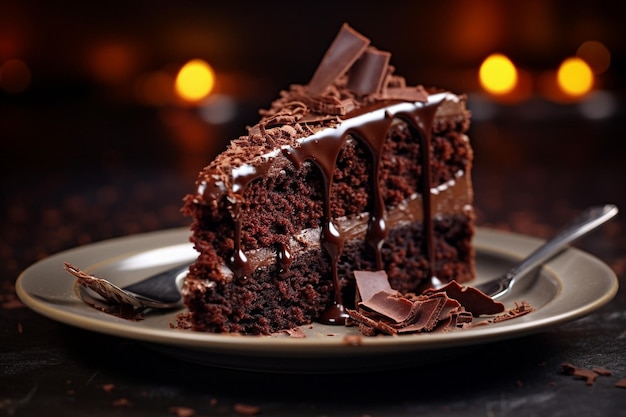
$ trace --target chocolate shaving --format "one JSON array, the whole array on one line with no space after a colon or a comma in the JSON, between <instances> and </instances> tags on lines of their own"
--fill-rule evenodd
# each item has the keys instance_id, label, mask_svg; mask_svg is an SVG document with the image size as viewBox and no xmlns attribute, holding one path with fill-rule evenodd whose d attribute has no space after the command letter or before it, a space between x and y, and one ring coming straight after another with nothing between
<instances>
[{"instance_id":1,"label":"chocolate shaving","mask_svg":"<svg viewBox=\"0 0 626 417\"><path fill-rule=\"evenodd\" d=\"M503 314L496 316L491 322L496 323L519 317L527 314L535 310L530 304L522 300L520 303L515 302L515 307L507 311Z\"/></svg>"},{"instance_id":2,"label":"chocolate shaving","mask_svg":"<svg viewBox=\"0 0 626 417\"><path fill-rule=\"evenodd\" d=\"M421 102L426 102L428 98L428 94L425 89L421 86L411 87L413 88L401 87L389 87L384 89L382 93L381 98L387 100L397 100Z\"/></svg>"},{"instance_id":3,"label":"chocolate shaving","mask_svg":"<svg viewBox=\"0 0 626 417\"><path fill-rule=\"evenodd\" d=\"M580 368L573 365L569 363L563 363L562 366L563 371L565 374L573 376L573 377L585 380L587 385L593 385L600 374L591 369Z\"/></svg>"},{"instance_id":4,"label":"chocolate shaving","mask_svg":"<svg viewBox=\"0 0 626 417\"><path fill-rule=\"evenodd\" d=\"M462 286L455 281L451 281L451 282L437 290L431 289L425 291L424 294L431 294L441 292L445 292L449 297L457 300L464 306L467 311L471 312L474 316L498 314L505 310L505 305L494 300L490 297L475 288Z\"/></svg>"},{"instance_id":5,"label":"chocolate shaving","mask_svg":"<svg viewBox=\"0 0 626 417\"><path fill-rule=\"evenodd\" d=\"M357 32L345 23L325 54L321 62L308 85L308 93L313 96L321 95L340 75L344 74L361 55L370 43L370 40Z\"/></svg>"},{"instance_id":6,"label":"chocolate shaving","mask_svg":"<svg viewBox=\"0 0 626 417\"><path fill-rule=\"evenodd\" d=\"M384 271L354 271L354 275L361 299L367 300L373 297L376 293L383 292L400 294L398 292L392 289L389 283L387 275Z\"/></svg>"},{"instance_id":7,"label":"chocolate shaving","mask_svg":"<svg viewBox=\"0 0 626 417\"><path fill-rule=\"evenodd\" d=\"M390 287L386 271L354 271L357 288L357 298L356 309L347 309L350 319L346 325L358 325L362 335L371 336L381 333L393 335L411 333L443 331L473 327L473 317L486 314L491 315L504 311L504 306L473 287L464 287L453 281L438 290L429 289L418 295L412 294L402 294ZM491 321L480 322L475 325L482 325L506 320L535 311L528 303L522 302L503 314L497 316Z\"/></svg>"},{"instance_id":8,"label":"chocolate shaving","mask_svg":"<svg viewBox=\"0 0 626 417\"><path fill-rule=\"evenodd\" d=\"M365 95L380 92L384 81L388 72L388 66L391 54L388 52L380 51L373 47L369 47L350 69L348 73L348 79L347 88L358 95Z\"/></svg>"}]
</instances>

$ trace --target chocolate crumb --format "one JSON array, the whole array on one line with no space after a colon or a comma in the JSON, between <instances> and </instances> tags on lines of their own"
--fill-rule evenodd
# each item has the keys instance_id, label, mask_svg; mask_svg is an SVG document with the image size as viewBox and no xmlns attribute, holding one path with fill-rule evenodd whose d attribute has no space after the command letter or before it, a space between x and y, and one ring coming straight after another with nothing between
<instances>
[{"instance_id":1,"label":"chocolate crumb","mask_svg":"<svg viewBox=\"0 0 626 417\"><path fill-rule=\"evenodd\" d=\"M111 383L107 384L105 384L102 386L102 390L106 392L111 392L115 389L115 385Z\"/></svg>"},{"instance_id":2,"label":"chocolate crumb","mask_svg":"<svg viewBox=\"0 0 626 417\"><path fill-rule=\"evenodd\" d=\"M570 363L562 363L562 369L565 374L570 375L576 378L585 380L587 385L593 385L595 382L598 376L611 376L611 371L605 368L597 367L590 369L580 368Z\"/></svg>"},{"instance_id":3,"label":"chocolate crumb","mask_svg":"<svg viewBox=\"0 0 626 417\"><path fill-rule=\"evenodd\" d=\"M243 404L241 403L236 403L233 408L236 413L242 415L256 415L260 413L261 411L260 407L252 405Z\"/></svg>"},{"instance_id":4,"label":"chocolate crumb","mask_svg":"<svg viewBox=\"0 0 626 417\"><path fill-rule=\"evenodd\" d=\"M610 376L612 375L611 371L605 368L599 367L596 367L592 368L592 370L600 375L606 376Z\"/></svg>"},{"instance_id":5,"label":"chocolate crumb","mask_svg":"<svg viewBox=\"0 0 626 417\"><path fill-rule=\"evenodd\" d=\"M362 345L363 341L363 340L361 335L345 335L343 339L343 343L350 346L357 346Z\"/></svg>"},{"instance_id":6,"label":"chocolate crumb","mask_svg":"<svg viewBox=\"0 0 626 417\"><path fill-rule=\"evenodd\" d=\"M303 329L299 328L295 328L284 331L292 338L306 338L306 334Z\"/></svg>"},{"instance_id":7,"label":"chocolate crumb","mask_svg":"<svg viewBox=\"0 0 626 417\"><path fill-rule=\"evenodd\" d=\"M175 407L170 407L168 411L174 414L178 417L190 417L194 415L196 413L194 409L188 407L178 406L173 406Z\"/></svg>"},{"instance_id":8,"label":"chocolate crumb","mask_svg":"<svg viewBox=\"0 0 626 417\"><path fill-rule=\"evenodd\" d=\"M113 406L118 407L131 407L135 405L130 401L127 399L122 397L113 401Z\"/></svg>"}]
</instances>

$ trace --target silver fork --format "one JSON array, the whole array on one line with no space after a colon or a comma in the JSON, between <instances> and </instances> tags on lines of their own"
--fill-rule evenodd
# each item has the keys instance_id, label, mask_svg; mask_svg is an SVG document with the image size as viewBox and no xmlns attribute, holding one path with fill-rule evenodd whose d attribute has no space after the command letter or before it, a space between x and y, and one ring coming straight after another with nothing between
<instances>
[{"instance_id":1,"label":"silver fork","mask_svg":"<svg viewBox=\"0 0 626 417\"><path fill-rule=\"evenodd\" d=\"M65 270L77 278L79 284L96 292L109 302L119 304L125 304L138 308L168 309L180 307L182 303L179 284L180 279L187 273L188 264L175 267L123 288L117 286L103 278L99 278L84 272L75 266L66 262L64 266ZM519 278L530 272L557 254L572 242L590 232L614 217L618 212L617 206L610 204L602 206L591 207L580 214L577 218L554 237L542 245L516 266L500 276L482 283L471 286L494 298L498 298L508 293ZM432 283L436 288L444 285L435 278Z\"/></svg>"},{"instance_id":2,"label":"silver fork","mask_svg":"<svg viewBox=\"0 0 626 417\"><path fill-rule=\"evenodd\" d=\"M499 298L510 292L512 288L519 279L535 269L559 253L574 241L594 230L615 216L618 212L618 208L614 205L610 204L588 208L579 215L552 238L544 243L525 258L518 264L505 273L499 276L482 283L477 284L472 286L493 298Z\"/></svg>"}]
</instances>

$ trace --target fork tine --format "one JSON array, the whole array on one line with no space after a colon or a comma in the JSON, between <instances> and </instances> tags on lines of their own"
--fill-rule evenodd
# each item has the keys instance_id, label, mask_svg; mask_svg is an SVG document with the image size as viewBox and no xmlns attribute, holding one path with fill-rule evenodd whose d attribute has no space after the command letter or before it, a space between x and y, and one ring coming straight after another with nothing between
<instances>
[{"instance_id":1,"label":"fork tine","mask_svg":"<svg viewBox=\"0 0 626 417\"><path fill-rule=\"evenodd\" d=\"M64 262L64 269L76 278L79 284L92 290L104 298L108 302L119 304L127 304L136 307L142 307L143 305L140 301L129 295L123 290L115 285L108 281L89 274L81 270L68 262Z\"/></svg>"}]
</instances>

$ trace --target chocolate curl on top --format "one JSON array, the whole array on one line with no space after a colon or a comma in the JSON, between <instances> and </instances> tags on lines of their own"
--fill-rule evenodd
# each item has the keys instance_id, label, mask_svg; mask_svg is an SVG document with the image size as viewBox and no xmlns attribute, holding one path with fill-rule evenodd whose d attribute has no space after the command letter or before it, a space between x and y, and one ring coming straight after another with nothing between
<instances>
[{"instance_id":1,"label":"chocolate curl on top","mask_svg":"<svg viewBox=\"0 0 626 417\"><path fill-rule=\"evenodd\" d=\"M369 46L359 59L353 64L348 73L348 77L347 88L357 95L366 95L380 92L383 84L388 74L389 68L389 63L391 55L389 52L381 51Z\"/></svg>"},{"instance_id":2,"label":"chocolate curl on top","mask_svg":"<svg viewBox=\"0 0 626 417\"><path fill-rule=\"evenodd\" d=\"M370 40L357 32L345 23L340 30L337 36L325 54L321 62L308 85L308 93L314 96L320 95L340 76L347 72L352 65L363 53L370 43Z\"/></svg>"}]
</instances>

